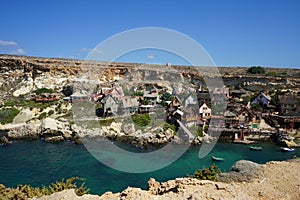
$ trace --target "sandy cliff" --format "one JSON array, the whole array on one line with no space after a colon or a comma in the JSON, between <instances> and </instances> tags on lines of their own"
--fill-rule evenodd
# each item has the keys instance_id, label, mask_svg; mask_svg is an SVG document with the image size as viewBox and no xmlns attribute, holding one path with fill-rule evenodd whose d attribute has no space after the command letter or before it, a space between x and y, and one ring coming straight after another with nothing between
<instances>
[{"instance_id":1,"label":"sandy cliff","mask_svg":"<svg viewBox=\"0 0 300 200\"><path fill-rule=\"evenodd\" d=\"M103 82L113 81L121 79L130 80L135 83L145 79L150 81L154 76L162 84L170 79L175 80L198 82L203 82L203 77L215 77L219 72L225 85L238 85L245 84L245 86L254 85L260 85L263 87L271 87L275 86L284 88L288 86L294 88L300 85L300 69L294 69L266 68L266 75L247 74L247 67L218 67L218 70L210 67L206 67L174 66L155 65L132 63L112 63L96 61L88 61L67 59L53 58L43 58L22 56L0 55L0 88L2 92L0 96L4 99L11 97L11 95L17 96L27 94L31 92L36 88L40 88L44 87L54 89L59 92L65 85L73 84L81 74L89 70L95 75L97 79ZM285 74L283 77L281 74Z\"/></svg>"}]
</instances>

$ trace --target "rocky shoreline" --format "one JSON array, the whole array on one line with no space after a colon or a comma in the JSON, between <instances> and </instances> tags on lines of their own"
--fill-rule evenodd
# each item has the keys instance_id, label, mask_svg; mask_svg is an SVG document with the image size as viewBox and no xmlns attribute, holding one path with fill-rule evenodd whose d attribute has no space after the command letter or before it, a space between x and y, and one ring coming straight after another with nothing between
<instances>
[{"instance_id":1,"label":"rocky shoreline","mask_svg":"<svg viewBox=\"0 0 300 200\"><path fill-rule=\"evenodd\" d=\"M74 190L67 190L53 194L49 196L44 196L40 198L35 198L33 199L45 200L68 199L92 200L133 199L141 199L145 200L150 199L254 199L286 199L295 200L300 198L300 160L294 160L278 162L273 161L262 165L248 161L241 160L237 162L232 168L230 172L221 174L219 178L221 182L216 182L205 180L199 180L192 178L179 178L160 183L151 178L148 182L148 189L144 190L137 188L129 187L123 191L118 193L107 192L100 196L96 195L84 195L80 197L75 194Z\"/></svg>"},{"instance_id":2,"label":"rocky shoreline","mask_svg":"<svg viewBox=\"0 0 300 200\"><path fill-rule=\"evenodd\" d=\"M0 130L8 132L0 137L0 145L9 145L14 140L41 139L47 142L53 143L62 142L66 139L80 145L85 138L93 138L100 140L109 139L113 141L118 141L140 147L145 148L148 146L162 146L167 144L173 142L178 144L188 142L192 145L200 145L203 143L209 143L217 139L206 134L202 137L196 136L193 140L189 141L185 138L179 137L178 134L171 129L164 130L162 126L158 126L154 128L149 128L144 130L138 129L136 131L134 124L132 123L113 122L104 126L95 126L91 128L87 128L83 125L71 123L67 119L63 118L56 119L48 117L42 120L33 120L28 123L10 124L0 125ZM268 142L274 142L282 146L293 148L299 147L299 145L292 141L288 141L282 138L274 136L266 138L255 138L257 139L250 138L250 140ZM226 135L219 139L230 142L232 139Z\"/></svg>"},{"instance_id":3,"label":"rocky shoreline","mask_svg":"<svg viewBox=\"0 0 300 200\"><path fill-rule=\"evenodd\" d=\"M75 143L80 144L86 138L107 138L112 140L119 141L141 147L147 147L148 145L159 146L164 145L172 141L176 143L188 142L181 138L171 129L163 130L163 127L159 126L155 128L146 130L135 130L135 127L133 123L125 124L118 122L113 122L109 125L90 128L84 128L76 124L71 124L64 118L57 119L49 118L44 118L46 119L33 121L29 123L19 124L9 124L1 126L0 129L8 131L5 137L7 141L12 140L35 139L42 139L46 142L50 142L54 143L66 140L74 141ZM191 144L196 145L202 144L202 142L210 142L215 139L209 136L201 137L197 136L191 142Z\"/></svg>"}]
</instances>

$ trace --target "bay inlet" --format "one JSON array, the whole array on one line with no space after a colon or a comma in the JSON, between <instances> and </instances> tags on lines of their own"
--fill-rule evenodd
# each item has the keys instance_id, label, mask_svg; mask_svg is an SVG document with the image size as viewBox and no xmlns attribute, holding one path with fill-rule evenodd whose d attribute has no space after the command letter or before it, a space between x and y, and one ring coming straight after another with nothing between
<instances>
[{"instance_id":1,"label":"bay inlet","mask_svg":"<svg viewBox=\"0 0 300 200\"><path fill-rule=\"evenodd\" d=\"M198 158L200 146L192 146L176 161L170 165L162 169L148 173L136 174L121 172L110 168L104 165L96 159L85 149L84 145L77 145L67 141L55 144L50 143L46 143L40 140L21 140L19 141L13 141L13 143L7 146L0 146L0 182L8 187L15 187L19 184L29 184L33 186L38 186L47 185L55 181L74 176L85 178L87 186L92 194L101 194L107 191L118 192L123 190L129 186L146 189L149 178L152 177L159 181L166 181L170 179L192 175L195 170L200 168L207 167L214 163L223 171L229 171L231 167L236 161L244 159L260 163L265 163L269 161L278 161L291 159L295 156L300 157L300 149L296 149L294 152L286 153L280 151L280 147L273 144L265 143L260 143L254 144L262 147L263 151L251 151L247 145L218 142L212 151L203 159ZM145 150L121 143L117 143L120 147L135 152L144 152ZM224 158L224 162L216 162L211 159L211 155ZM101 153L109 155L104 147ZM147 164L151 165L151 160Z\"/></svg>"}]
</instances>

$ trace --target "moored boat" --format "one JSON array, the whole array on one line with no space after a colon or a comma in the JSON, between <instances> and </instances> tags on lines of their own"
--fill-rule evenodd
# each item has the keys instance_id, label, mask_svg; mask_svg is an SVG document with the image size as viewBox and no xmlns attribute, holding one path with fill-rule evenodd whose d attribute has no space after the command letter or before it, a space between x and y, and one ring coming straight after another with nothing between
<instances>
[{"instance_id":1,"label":"moored boat","mask_svg":"<svg viewBox=\"0 0 300 200\"><path fill-rule=\"evenodd\" d=\"M286 152L293 152L295 150L293 148L283 147L281 147L281 151Z\"/></svg>"},{"instance_id":2,"label":"moored boat","mask_svg":"<svg viewBox=\"0 0 300 200\"><path fill-rule=\"evenodd\" d=\"M224 161L224 158L220 158L218 157L212 156L212 160L217 161Z\"/></svg>"},{"instance_id":3,"label":"moored boat","mask_svg":"<svg viewBox=\"0 0 300 200\"><path fill-rule=\"evenodd\" d=\"M250 146L250 148L249 146L250 150L257 151L261 151L262 149L262 147L256 146Z\"/></svg>"}]
</instances>

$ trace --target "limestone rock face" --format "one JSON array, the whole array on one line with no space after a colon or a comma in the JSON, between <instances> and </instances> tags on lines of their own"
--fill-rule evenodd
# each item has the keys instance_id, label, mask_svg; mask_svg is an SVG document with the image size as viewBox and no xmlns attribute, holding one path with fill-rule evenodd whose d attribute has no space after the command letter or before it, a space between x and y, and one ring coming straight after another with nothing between
<instances>
[{"instance_id":1,"label":"limestone rock face","mask_svg":"<svg viewBox=\"0 0 300 200\"><path fill-rule=\"evenodd\" d=\"M105 198L100 198L99 196L95 195L86 194L82 196L77 196L74 189L69 189L67 190L66 190L49 195L47 195L43 196L37 199L42 200L92 200L107 199ZM113 197L114 195L113 193L110 197ZM33 198L32 200L36 199L37 198ZM113 198L109 198L111 199Z\"/></svg>"},{"instance_id":2,"label":"limestone rock face","mask_svg":"<svg viewBox=\"0 0 300 200\"><path fill-rule=\"evenodd\" d=\"M122 123L120 123L112 122L110 126L110 130L112 130L117 133L120 133L121 131L121 129Z\"/></svg>"},{"instance_id":3,"label":"limestone rock face","mask_svg":"<svg viewBox=\"0 0 300 200\"><path fill-rule=\"evenodd\" d=\"M3 135L0 139L0 145L8 145L9 144L9 140L4 136Z\"/></svg>"},{"instance_id":4,"label":"limestone rock face","mask_svg":"<svg viewBox=\"0 0 300 200\"><path fill-rule=\"evenodd\" d=\"M8 131L7 137L11 139L35 139L39 138L40 134L40 123L30 123L25 125L19 126L12 128Z\"/></svg>"},{"instance_id":5,"label":"limestone rock face","mask_svg":"<svg viewBox=\"0 0 300 200\"><path fill-rule=\"evenodd\" d=\"M124 190L124 191L120 193L120 195L119 199L122 200L142 200L151 199L151 194L149 194L149 193L145 191L140 189L141 188L136 188L128 187L128 188Z\"/></svg>"},{"instance_id":6,"label":"limestone rock face","mask_svg":"<svg viewBox=\"0 0 300 200\"><path fill-rule=\"evenodd\" d=\"M45 137L45 142L55 143L62 142L64 141L64 137L60 135L59 136L55 136Z\"/></svg>"},{"instance_id":7,"label":"limestone rock face","mask_svg":"<svg viewBox=\"0 0 300 200\"><path fill-rule=\"evenodd\" d=\"M149 192L152 192L150 193L156 195L158 194L159 186L160 188L160 183L155 180L154 178L150 178L148 182L148 188Z\"/></svg>"},{"instance_id":8,"label":"limestone rock face","mask_svg":"<svg viewBox=\"0 0 300 200\"><path fill-rule=\"evenodd\" d=\"M165 132L165 136L167 140L168 140L172 139L174 135L174 131L170 129L167 129Z\"/></svg>"},{"instance_id":9,"label":"limestone rock face","mask_svg":"<svg viewBox=\"0 0 300 200\"><path fill-rule=\"evenodd\" d=\"M199 136L196 136L192 142L193 145L200 145L202 142L203 138Z\"/></svg>"},{"instance_id":10,"label":"limestone rock face","mask_svg":"<svg viewBox=\"0 0 300 200\"><path fill-rule=\"evenodd\" d=\"M261 166L258 164L251 161L243 160L239 160L241 161L236 162L233 166L231 170L231 171L245 173L250 174L248 175L256 173L260 168L261 170Z\"/></svg>"},{"instance_id":11,"label":"limestone rock face","mask_svg":"<svg viewBox=\"0 0 300 200\"><path fill-rule=\"evenodd\" d=\"M258 164L253 162L244 160L240 160L233 165L230 172L228 173L223 173L220 175L219 176L219 180L223 181L224 182L238 181L239 182L248 182L253 178L259 176L261 173L261 169L262 169L261 165Z\"/></svg>"},{"instance_id":12,"label":"limestone rock face","mask_svg":"<svg viewBox=\"0 0 300 200\"><path fill-rule=\"evenodd\" d=\"M51 118L47 118L42 121L35 121L31 123L18 126L11 128L8 132L7 137L11 139L37 139L41 137L45 137L45 141L48 142L60 142L64 140L64 138L70 139L73 131L70 126L68 122L63 120L58 120Z\"/></svg>"},{"instance_id":13,"label":"limestone rock face","mask_svg":"<svg viewBox=\"0 0 300 200\"><path fill-rule=\"evenodd\" d=\"M123 130L126 135L129 135L135 133L135 128L134 124L130 123L131 124L124 124Z\"/></svg>"},{"instance_id":14,"label":"limestone rock face","mask_svg":"<svg viewBox=\"0 0 300 200\"><path fill-rule=\"evenodd\" d=\"M57 121L55 119L51 118L45 118L42 122L41 129L42 127L42 131L48 130L49 129L54 130L58 130L57 123Z\"/></svg>"}]
</instances>

